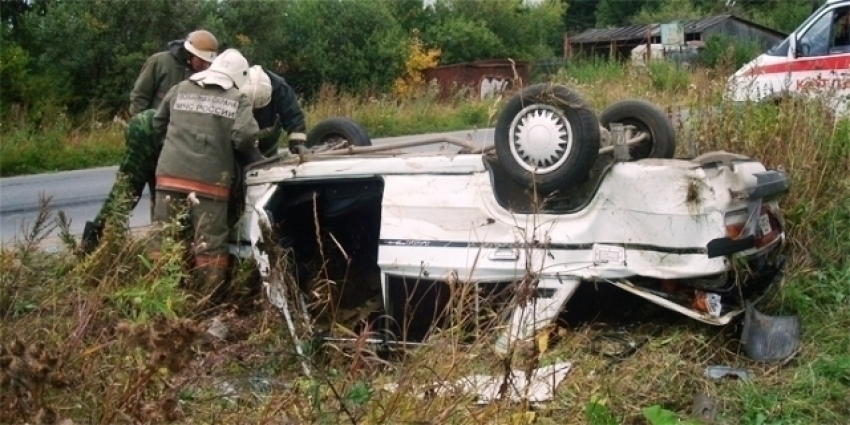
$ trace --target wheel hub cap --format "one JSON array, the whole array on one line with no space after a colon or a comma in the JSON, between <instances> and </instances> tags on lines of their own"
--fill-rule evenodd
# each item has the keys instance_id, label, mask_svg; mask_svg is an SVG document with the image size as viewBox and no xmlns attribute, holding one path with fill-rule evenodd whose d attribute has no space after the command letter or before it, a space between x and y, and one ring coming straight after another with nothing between
<instances>
[{"instance_id":1,"label":"wheel hub cap","mask_svg":"<svg viewBox=\"0 0 850 425\"><path fill-rule=\"evenodd\" d=\"M510 126L511 142L510 148L514 157L521 166L527 170L541 174L547 173L556 169L564 163L568 157L572 146L573 132L570 124L562 112L550 105L530 105L519 112Z\"/></svg>"}]
</instances>

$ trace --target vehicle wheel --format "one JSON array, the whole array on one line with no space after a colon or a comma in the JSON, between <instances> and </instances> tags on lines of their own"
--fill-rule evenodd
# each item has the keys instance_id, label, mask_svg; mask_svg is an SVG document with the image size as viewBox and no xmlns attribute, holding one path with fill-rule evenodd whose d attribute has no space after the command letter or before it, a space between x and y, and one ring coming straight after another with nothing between
<instances>
[{"instance_id":1,"label":"vehicle wheel","mask_svg":"<svg viewBox=\"0 0 850 425\"><path fill-rule=\"evenodd\" d=\"M370 137L364 128L354 121L350 119L342 117L331 117L316 124L308 134L306 140L305 147L310 148L327 143L335 143L345 141L354 146L371 146L372 144Z\"/></svg>"},{"instance_id":2,"label":"vehicle wheel","mask_svg":"<svg viewBox=\"0 0 850 425\"><path fill-rule=\"evenodd\" d=\"M539 191L548 192L585 181L599 154L600 144L600 132L598 119L581 96L565 86L545 84L538 84L527 87L510 98L498 117L495 128L494 139L498 160L512 178L526 187L536 186Z\"/></svg>"},{"instance_id":3,"label":"vehicle wheel","mask_svg":"<svg viewBox=\"0 0 850 425\"><path fill-rule=\"evenodd\" d=\"M614 103L603 110L599 118L601 125L609 130L612 122L635 126L637 131L649 133L650 138L630 147L630 153L632 160L647 158L674 158L676 143L676 133L672 122L661 108L650 102L638 99L630 99Z\"/></svg>"}]
</instances>

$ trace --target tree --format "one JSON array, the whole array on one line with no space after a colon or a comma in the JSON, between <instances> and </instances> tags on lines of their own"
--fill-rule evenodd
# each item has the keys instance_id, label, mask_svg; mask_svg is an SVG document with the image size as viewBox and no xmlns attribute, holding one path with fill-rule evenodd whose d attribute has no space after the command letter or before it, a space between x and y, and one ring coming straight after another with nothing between
<instances>
[{"instance_id":1,"label":"tree","mask_svg":"<svg viewBox=\"0 0 850 425\"><path fill-rule=\"evenodd\" d=\"M567 6L562 0L545 0L537 3L527 4L519 0L436 0L434 7L435 24L423 31L423 39L427 44L440 48L443 53L443 64L447 63L504 57L510 57L516 59L529 59L541 56L549 56L560 49L563 30L563 16Z\"/></svg>"},{"instance_id":2,"label":"tree","mask_svg":"<svg viewBox=\"0 0 850 425\"><path fill-rule=\"evenodd\" d=\"M165 49L168 40L185 36L188 28L194 28L209 4L207 0L188 0L177 2L166 0L150 0L143 2L132 0L68 0L50 2L44 15L28 13L21 20L22 30L26 32L27 40L22 44L33 59L29 65L30 72L46 76L71 90L70 106L73 112L80 112L87 106L99 100L112 111L125 107L133 81L146 57L153 52Z\"/></svg>"},{"instance_id":3,"label":"tree","mask_svg":"<svg viewBox=\"0 0 850 425\"><path fill-rule=\"evenodd\" d=\"M642 9L644 5L653 0L600 0L595 13L597 27L624 26L629 25L632 18L635 15Z\"/></svg>"},{"instance_id":4,"label":"tree","mask_svg":"<svg viewBox=\"0 0 850 425\"><path fill-rule=\"evenodd\" d=\"M278 46L286 71L287 78L293 86L311 97L325 83L331 83L345 91L355 91L367 89L388 89L403 70L407 52L408 41L405 33L392 14L386 2L370 0L292 0L287 3L285 16L279 20L280 29L285 36L283 44Z\"/></svg>"},{"instance_id":5,"label":"tree","mask_svg":"<svg viewBox=\"0 0 850 425\"><path fill-rule=\"evenodd\" d=\"M472 21L458 17L457 18L447 19L423 32L423 38L427 45L438 47L441 51L441 64L451 64L486 59L500 58L506 56L507 50L498 37L481 21Z\"/></svg>"},{"instance_id":6,"label":"tree","mask_svg":"<svg viewBox=\"0 0 850 425\"><path fill-rule=\"evenodd\" d=\"M434 24L434 15L431 8L423 8L423 0L385 0L388 4L390 11L393 15L401 27L410 34L414 30L422 30Z\"/></svg>"},{"instance_id":7,"label":"tree","mask_svg":"<svg viewBox=\"0 0 850 425\"><path fill-rule=\"evenodd\" d=\"M793 31L823 2L808 0L764 0L758 7L746 8L742 8L740 14L770 28L788 33Z\"/></svg>"},{"instance_id":8,"label":"tree","mask_svg":"<svg viewBox=\"0 0 850 425\"><path fill-rule=\"evenodd\" d=\"M205 14L200 26L213 32L218 38L220 45L220 50L231 47L238 49L251 64L258 64L277 72L284 71L280 65L285 59L282 54L281 46L286 44L286 35L281 23L282 18L286 18L288 9L286 0L243 1L239 0L223 0L211 5L212 10Z\"/></svg>"},{"instance_id":9,"label":"tree","mask_svg":"<svg viewBox=\"0 0 850 425\"><path fill-rule=\"evenodd\" d=\"M595 14L600 0L571 0L565 7L564 21L565 29L569 32L579 32L596 26L596 19Z\"/></svg>"},{"instance_id":10,"label":"tree","mask_svg":"<svg viewBox=\"0 0 850 425\"><path fill-rule=\"evenodd\" d=\"M631 19L631 23L635 25L646 25L656 23L664 23L677 20L694 19L699 19L705 16L704 12L695 6L692 0L664 0L660 2L650 2L644 5L640 11Z\"/></svg>"}]
</instances>

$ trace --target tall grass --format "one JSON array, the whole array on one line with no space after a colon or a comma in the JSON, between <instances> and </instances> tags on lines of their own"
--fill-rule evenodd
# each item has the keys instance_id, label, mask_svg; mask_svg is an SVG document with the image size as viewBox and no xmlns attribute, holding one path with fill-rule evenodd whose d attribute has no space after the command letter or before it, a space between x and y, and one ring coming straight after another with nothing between
<instances>
[{"instance_id":1,"label":"tall grass","mask_svg":"<svg viewBox=\"0 0 850 425\"><path fill-rule=\"evenodd\" d=\"M305 107L307 115L308 128L329 117L340 116L351 118L364 127L371 137L385 137L482 128L489 124L495 99L477 99L470 96L467 91L458 91L447 98L441 98L435 89L425 88L411 95L400 98L392 96L371 96L361 98L338 94L332 87L324 86L316 100Z\"/></svg>"},{"instance_id":2,"label":"tall grass","mask_svg":"<svg viewBox=\"0 0 850 425\"><path fill-rule=\"evenodd\" d=\"M602 63L569 67L553 78L574 87L598 110L615 101L635 97L651 99L674 115L688 109L688 120L677 121L680 156L720 149L745 154L785 170L792 180L791 193L780 201L787 219L789 267L777 294L763 307L768 313L801 315L804 335L800 351L784 365L754 363L740 350L738 323L719 329L651 309L634 298L618 299L584 286L571 308L587 307L601 316L590 324L568 323L502 357L492 352L493 334L486 327L476 335L463 326L473 320L470 287L461 279L451 280L450 327L432 330L429 345L389 357L379 357L365 340L368 330L330 326L329 332L353 337L353 343L316 346L305 342L312 374L305 375L283 317L258 294L252 264L237 264L232 291L212 303L197 303L205 297L183 284L185 246L175 243L157 263L144 260L144 237L118 232L106 235L106 245L83 262L67 253L45 254L36 248L39 230L51 224L46 211L27 248L5 247L0 255L0 342L5 347L0 356L0 418L3 423L69 418L79 423L152 422L283 423L654 423L674 423L669 417L688 417L696 393L717 401L717 424L845 423L850 414L850 355L850 262L846 254L850 244L850 121L835 121L817 102L733 106L721 98L725 78L712 72L656 64L646 68L631 68ZM393 130L393 117L451 118L453 125L487 122L495 103L344 98L326 90L323 100L307 106L312 122L327 116L349 116L368 124L373 134ZM524 369L566 360L574 365L550 402L539 406L501 401L477 407L469 393L438 394L424 387L475 373L503 375L512 367ZM606 358L593 349L610 331L622 331L632 341L645 341L629 358ZM709 380L703 374L708 365L738 366L751 372L749 381ZM339 285L359 282L330 281L322 270L311 283L310 299L322 300ZM223 340L203 333L215 320L227 324ZM276 272L288 277L292 266L285 261L274 263ZM359 316L338 311L325 319L343 325L342 316ZM472 118L458 117L466 109ZM336 250L329 240L327 252Z\"/></svg>"},{"instance_id":3,"label":"tall grass","mask_svg":"<svg viewBox=\"0 0 850 425\"><path fill-rule=\"evenodd\" d=\"M122 127L112 122L106 121L94 114L87 114L75 120L61 111L55 111L39 122L32 122L25 113L13 110L2 121L0 133L0 177L78 169L117 164L123 153L125 144Z\"/></svg>"}]
</instances>

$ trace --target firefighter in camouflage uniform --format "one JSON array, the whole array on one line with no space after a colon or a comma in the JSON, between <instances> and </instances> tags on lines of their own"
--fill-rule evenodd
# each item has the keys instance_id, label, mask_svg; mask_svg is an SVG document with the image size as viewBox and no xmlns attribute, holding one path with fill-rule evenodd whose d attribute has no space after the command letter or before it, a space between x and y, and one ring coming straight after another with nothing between
<instances>
[{"instance_id":1,"label":"firefighter in camouflage uniform","mask_svg":"<svg viewBox=\"0 0 850 425\"><path fill-rule=\"evenodd\" d=\"M156 109L148 109L136 115L128 121L124 134L126 146L125 153L119 166L119 175L123 176L125 187L131 196L130 205L115 205L123 191L120 184L116 183L111 191L94 221L100 225L104 223L108 214L115 212L121 217L128 216L137 204L146 184L151 188L155 188L155 168L162 145L162 137L155 133L153 127L153 119ZM124 207L117 210L116 207ZM91 226L88 222L87 228Z\"/></svg>"},{"instance_id":2,"label":"firefighter in camouflage uniform","mask_svg":"<svg viewBox=\"0 0 850 425\"><path fill-rule=\"evenodd\" d=\"M125 133L126 150L118 171L125 179L131 202L127 211L121 211L121 217L125 217L136 207L146 185L148 185L152 203L155 195L154 172L158 155L162 145L161 136L154 136L151 122L153 114L166 94L172 87L195 73L207 69L217 55L218 45L216 37L207 30L192 31L185 39L171 41L168 45L168 50L156 53L146 60L131 90L129 112L132 117L128 123ZM98 243L107 217L115 206L115 201L123 193L122 186L116 182L101 209L93 221L86 223L81 240L81 252L88 253L95 249Z\"/></svg>"}]
</instances>

